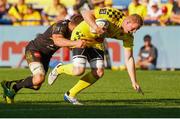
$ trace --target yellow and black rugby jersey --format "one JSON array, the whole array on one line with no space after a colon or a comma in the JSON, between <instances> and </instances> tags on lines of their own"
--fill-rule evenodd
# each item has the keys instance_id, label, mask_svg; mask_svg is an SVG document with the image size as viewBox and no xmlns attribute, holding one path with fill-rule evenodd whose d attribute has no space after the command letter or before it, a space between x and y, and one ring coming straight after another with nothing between
<instances>
[{"instance_id":1,"label":"yellow and black rugby jersey","mask_svg":"<svg viewBox=\"0 0 180 119\"><path fill-rule=\"evenodd\" d=\"M98 19L96 18L101 18L109 21L109 22L114 24L115 25L119 27L121 27L122 23L123 19L124 21L125 16L122 11L114 8L98 8L94 10L95 18Z\"/></svg>"},{"instance_id":2,"label":"yellow and black rugby jersey","mask_svg":"<svg viewBox=\"0 0 180 119\"><path fill-rule=\"evenodd\" d=\"M96 42L96 39L99 38L103 38L101 35L95 34L90 31L90 26L84 21L82 22L77 26L75 28L72 32L71 39L72 40L83 40L81 39L87 40L91 40L91 43L88 44L88 47L91 47L96 48L101 50L105 49L103 48L103 44L101 43Z\"/></svg>"},{"instance_id":3,"label":"yellow and black rugby jersey","mask_svg":"<svg viewBox=\"0 0 180 119\"><path fill-rule=\"evenodd\" d=\"M79 24L73 31L72 33L71 40L88 39L86 40L91 39L89 40L100 38L116 38L118 40L123 40L123 46L126 48L132 48L133 44L133 38L132 34L128 34L123 32L122 25L123 19L124 21L125 16L122 11L114 8L98 8L96 9L95 10L95 15L96 19L101 18L99 19L104 19L108 21L109 21L109 26L106 34L102 36L91 32L90 29L91 29L89 25L84 21ZM100 43L98 43L95 41L88 46L93 47L102 50L103 50L103 45Z\"/></svg>"},{"instance_id":4,"label":"yellow and black rugby jersey","mask_svg":"<svg viewBox=\"0 0 180 119\"><path fill-rule=\"evenodd\" d=\"M108 29L108 33L107 33L106 37L113 38L115 38L119 40L123 40L123 46L126 48L132 48L133 44L133 39L134 39L132 34L123 33L122 24L122 23L126 16L124 15L122 11L115 8L99 8L94 10L95 12L94 11L95 17L96 19L100 18L103 19L108 20L110 24Z\"/></svg>"}]
</instances>

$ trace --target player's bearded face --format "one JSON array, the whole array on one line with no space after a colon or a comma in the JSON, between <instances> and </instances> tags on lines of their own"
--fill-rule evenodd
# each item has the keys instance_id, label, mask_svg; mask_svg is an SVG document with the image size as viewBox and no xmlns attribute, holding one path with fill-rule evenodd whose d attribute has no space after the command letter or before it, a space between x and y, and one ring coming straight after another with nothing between
<instances>
[{"instance_id":1,"label":"player's bearded face","mask_svg":"<svg viewBox=\"0 0 180 119\"><path fill-rule=\"evenodd\" d=\"M138 29L139 25L136 23L129 21L126 23L125 31L124 29L125 33L135 33Z\"/></svg>"}]
</instances>

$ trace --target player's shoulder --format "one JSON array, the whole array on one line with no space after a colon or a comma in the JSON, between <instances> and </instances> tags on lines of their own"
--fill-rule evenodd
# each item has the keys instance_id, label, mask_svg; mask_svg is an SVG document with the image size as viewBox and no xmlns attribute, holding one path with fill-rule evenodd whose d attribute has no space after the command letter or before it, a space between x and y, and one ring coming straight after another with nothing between
<instances>
[{"instance_id":1,"label":"player's shoulder","mask_svg":"<svg viewBox=\"0 0 180 119\"><path fill-rule=\"evenodd\" d=\"M88 28L89 28L89 26L87 22L83 21L75 27L73 31L76 30L83 30L84 28L84 30Z\"/></svg>"},{"instance_id":2,"label":"player's shoulder","mask_svg":"<svg viewBox=\"0 0 180 119\"><path fill-rule=\"evenodd\" d=\"M52 32L58 34L65 34L67 32L68 26L69 21L67 20L63 20L59 21L53 24L51 28L52 28Z\"/></svg>"},{"instance_id":3,"label":"player's shoulder","mask_svg":"<svg viewBox=\"0 0 180 119\"><path fill-rule=\"evenodd\" d=\"M70 21L68 20L61 20L54 24L56 26L62 26L60 27L64 26L67 26Z\"/></svg>"},{"instance_id":4,"label":"player's shoulder","mask_svg":"<svg viewBox=\"0 0 180 119\"><path fill-rule=\"evenodd\" d=\"M57 22L52 25L53 27L53 29L67 29L68 27L68 23L71 21L67 20L61 20Z\"/></svg>"}]
</instances>

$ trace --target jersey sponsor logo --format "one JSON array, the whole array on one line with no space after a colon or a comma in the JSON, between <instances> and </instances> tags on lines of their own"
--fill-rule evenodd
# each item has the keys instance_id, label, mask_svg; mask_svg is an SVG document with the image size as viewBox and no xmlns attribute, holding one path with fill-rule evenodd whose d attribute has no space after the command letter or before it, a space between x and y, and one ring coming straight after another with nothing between
<instances>
[{"instance_id":1,"label":"jersey sponsor logo","mask_svg":"<svg viewBox=\"0 0 180 119\"><path fill-rule=\"evenodd\" d=\"M104 9L100 9L99 14L106 14L106 11L108 10Z\"/></svg>"}]
</instances>

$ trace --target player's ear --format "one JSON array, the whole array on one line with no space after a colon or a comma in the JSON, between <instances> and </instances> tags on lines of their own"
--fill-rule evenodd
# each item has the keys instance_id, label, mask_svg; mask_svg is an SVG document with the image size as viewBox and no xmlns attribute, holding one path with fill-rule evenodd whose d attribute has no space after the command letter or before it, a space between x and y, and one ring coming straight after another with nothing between
<instances>
[{"instance_id":1,"label":"player's ear","mask_svg":"<svg viewBox=\"0 0 180 119\"><path fill-rule=\"evenodd\" d=\"M125 20L127 25L128 24L131 22L131 21L129 16L128 17L127 16Z\"/></svg>"}]
</instances>

